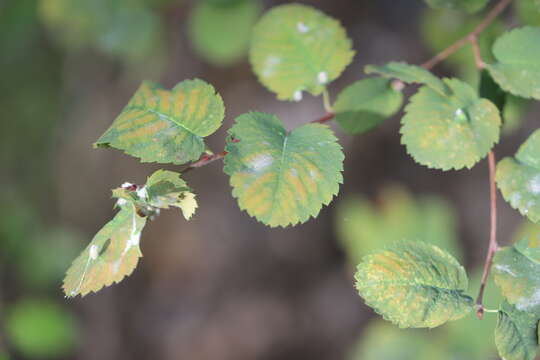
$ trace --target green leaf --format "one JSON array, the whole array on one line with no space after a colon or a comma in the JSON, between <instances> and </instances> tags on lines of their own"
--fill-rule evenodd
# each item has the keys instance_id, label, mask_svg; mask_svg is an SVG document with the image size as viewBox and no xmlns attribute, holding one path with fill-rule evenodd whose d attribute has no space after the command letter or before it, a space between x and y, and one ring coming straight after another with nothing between
<instances>
[{"instance_id":1,"label":"green leaf","mask_svg":"<svg viewBox=\"0 0 540 360\"><path fill-rule=\"evenodd\" d=\"M461 10L465 11L469 13L474 13L481 10L485 7L489 0L424 0L428 5L434 8L443 8Z\"/></svg>"},{"instance_id":2,"label":"green leaf","mask_svg":"<svg viewBox=\"0 0 540 360\"><path fill-rule=\"evenodd\" d=\"M498 315L497 325L495 329L495 341L499 354L503 359L510 360L533 360L536 355L538 347L538 339L537 328L539 317L535 314L518 310L516 307L504 301L501 305Z\"/></svg>"},{"instance_id":3,"label":"green leaf","mask_svg":"<svg viewBox=\"0 0 540 360\"><path fill-rule=\"evenodd\" d=\"M514 246L516 249L518 251L525 256L530 260L540 265L540 237L537 235L536 237L532 237L524 238L517 242Z\"/></svg>"},{"instance_id":4,"label":"green leaf","mask_svg":"<svg viewBox=\"0 0 540 360\"><path fill-rule=\"evenodd\" d=\"M343 162L344 156L335 136L327 126L319 124L307 124L287 133L281 121L275 115L253 112L242 115L236 119L236 123L229 131L231 138L227 140L224 172L230 176L230 183L233 188L233 196L238 199L240 208L263 223L273 227L306 222L311 216L316 217L323 204L327 205L338 192L342 177Z\"/></svg>"},{"instance_id":5,"label":"green leaf","mask_svg":"<svg viewBox=\"0 0 540 360\"><path fill-rule=\"evenodd\" d=\"M462 293L468 287L468 280L464 269L452 256L437 247L421 242L413 242L401 241L384 251L364 257L363 262L359 264L355 275L356 283L356 288L367 304L373 308L386 319L401 327L436 327L450 320L456 320L464 316L471 311L473 304L473 299Z\"/></svg>"},{"instance_id":6,"label":"green leaf","mask_svg":"<svg viewBox=\"0 0 540 360\"><path fill-rule=\"evenodd\" d=\"M540 130L536 130L521 146L516 154L515 158L507 157L503 159L497 164L496 177L497 184L505 200L514 208L518 210L524 216L528 217L532 222L538 222L540 218Z\"/></svg>"},{"instance_id":7,"label":"green leaf","mask_svg":"<svg viewBox=\"0 0 540 360\"><path fill-rule=\"evenodd\" d=\"M374 65L367 65L365 68L365 73L370 74L377 74L385 77L398 79L406 83L411 83L424 84L442 95L448 94L448 89L442 80L438 78L430 72L422 67L401 62L390 62L382 66Z\"/></svg>"},{"instance_id":8,"label":"green leaf","mask_svg":"<svg viewBox=\"0 0 540 360\"><path fill-rule=\"evenodd\" d=\"M69 358L77 340L77 327L73 315L67 311L67 308L45 299L36 300L30 299L22 299L6 309L6 316L3 322L8 339L14 348L16 348L19 354L27 358L38 359L50 359Z\"/></svg>"},{"instance_id":9,"label":"green leaf","mask_svg":"<svg viewBox=\"0 0 540 360\"><path fill-rule=\"evenodd\" d=\"M520 97L529 98L540 99L540 27L529 27L517 28L502 35L495 43L493 48L493 52L497 62L491 65L486 65L491 74L497 83L506 91Z\"/></svg>"},{"instance_id":10,"label":"green leaf","mask_svg":"<svg viewBox=\"0 0 540 360\"><path fill-rule=\"evenodd\" d=\"M497 252L494 258L493 274L495 282L500 289L503 295L510 304L515 305L518 310L522 311L537 312L540 316L540 264L532 260L527 256L523 254L523 247L520 251L515 247L509 247L501 249Z\"/></svg>"},{"instance_id":11,"label":"green leaf","mask_svg":"<svg viewBox=\"0 0 540 360\"><path fill-rule=\"evenodd\" d=\"M406 108L406 114L402 120L402 144L406 145L407 151L418 163L430 167L444 170L470 168L487 154L493 146L499 139L501 121L498 109L494 104L485 99L480 99L475 91L467 84L456 79L444 79L444 83L451 89L451 95L443 95L426 86L422 87L411 99L409 104Z\"/></svg>"},{"instance_id":12,"label":"green leaf","mask_svg":"<svg viewBox=\"0 0 540 360\"><path fill-rule=\"evenodd\" d=\"M156 84L144 82L127 105L106 132L99 139L95 144L96 147L113 147L124 151L128 154L140 158L142 162L152 162L182 164L198 159L205 149L203 138L215 132L221 125L224 115L224 106L221 97L217 94L212 86L201 80L196 79L182 81L170 91L162 89Z\"/></svg>"},{"instance_id":13,"label":"green leaf","mask_svg":"<svg viewBox=\"0 0 540 360\"><path fill-rule=\"evenodd\" d=\"M142 255L139 246L140 237L147 218L138 215L133 204L128 203L124 205L111 221L104 226L94 237L87 247L67 271L63 286L64 292L67 297L73 297L79 294L83 296L93 291L97 292L103 287L119 282L126 276L130 275L137 265L139 259Z\"/></svg>"},{"instance_id":14,"label":"green leaf","mask_svg":"<svg viewBox=\"0 0 540 360\"><path fill-rule=\"evenodd\" d=\"M190 33L192 41L196 51L204 58L211 63L224 66L229 65L237 61L247 53L251 32L261 10L259 1L255 0L247 0L237 1L229 6L220 5L208 0L202 0L197 2L190 19Z\"/></svg>"},{"instance_id":15,"label":"green leaf","mask_svg":"<svg viewBox=\"0 0 540 360\"><path fill-rule=\"evenodd\" d=\"M155 207L163 209L167 209L171 206L179 208L183 211L184 217L189 220L197 207L195 196L190 190L185 181L180 178L180 174L171 171L163 170L158 170L148 178L146 185L148 204Z\"/></svg>"},{"instance_id":16,"label":"green leaf","mask_svg":"<svg viewBox=\"0 0 540 360\"><path fill-rule=\"evenodd\" d=\"M515 8L515 12L519 19L522 24L536 26L540 26L540 1L538 0L534 2L530 0L517 0L512 2Z\"/></svg>"},{"instance_id":17,"label":"green leaf","mask_svg":"<svg viewBox=\"0 0 540 360\"><path fill-rule=\"evenodd\" d=\"M365 255L401 239L427 242L450 251L453 255L461 255L461 250L457 241L454 212L450 205L440 197L423 195L415 196L401 187L393 186L384 188L373 201L357 196L347 196L339 202L336 216L338 237L344 248L350 264L359 264Z\"/></svg>"},{"instance_id":18,"label":"green leaf","mask_svg":"<svg viewBox=\"0 0 540 360\"><path fill-rule=\"evenodd\" d=\"M336 115L334 120L342 127L345 132L353 134L362 133L372 129L397 112L401 106L403 101L403 96L401 92L393 89L389 80L380 78L368 78L356 82L350 85L339 94L333 107Z\"/></svg>"},{"instance_id":19,"label":"green leaf","mask_svg":"<svg viewBox=\"0 0 540 360\"><path fill-rule=\"evenodd\" d=\"M351 48L351 42L338 21L311 7L298 4L288 4L275 7L266 13L254 28L250 51L250 62L261 83L277 94L278 99L299 101L302 96L302 91L306 91L314 95L320 95L327 84L337 78L352 60L354 52Z\"/></svg>"}]
</instances>

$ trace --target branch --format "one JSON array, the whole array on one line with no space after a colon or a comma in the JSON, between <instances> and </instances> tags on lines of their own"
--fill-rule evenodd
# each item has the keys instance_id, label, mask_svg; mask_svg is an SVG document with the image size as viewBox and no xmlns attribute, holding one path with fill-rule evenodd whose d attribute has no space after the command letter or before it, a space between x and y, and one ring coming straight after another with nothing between
<instances>
[{"instance_id":1,"label":"branch","mask_svg":"<svg viewBox=\"0 0 540 360\"><path fill-rule=\"evenodd\" d=\"M483 302L483 297L487 281L493 260L494 255L498 249L498 245L496 237L497 218L496 195L495 172L495 156L493 151L490 151L488 155L489 173L490 195L490 234L488 251L485 262L478 296L476 300L477 310L477 315L479 319L483 318L484 309Z\"/></svg>"},{"instance_id":2,"label":"branch","mask_svg":"<svg viewBox=\"0 0 540 360\"><path fill-rule=\"evenodd\" d=\"M478 55L480 54L477 42L477 36L485 30L507 7L513 0L501 0L494 8L490 10L482 22L471 32L423 64L421 66L429 70L436 65L461 48L469 42L473 45L473 49L478 48ZM212 155L203 154L200 159L186 167L181 173L185 173L194 169L202 167L211 163L217 160L223 159L227 154L226 150ZM313 120L309 123L325 123L332 120L336 115L331 111L329 104L328 95L326 92L323 98L327 112L327 113L318 119ZM399 80L392 81L392 86L397 90L401 90L405 85Z\"/></svg>"},{"instance_id":3,"label":"branch","mask_svg":"<svg viewBox=\"0 0 540 360\"><path fill-rule=\"evenodd\" d=\"M429 70L444 60L467 44L467 43L475 41L479 34L483 32L510 4L513 0L500 0L500 2L491 9L483 20L469 33L445 49L426 62L421 65L424 68Z\"/></svg>"},{"instance_id":4,"label":"branch","mask_svg":"<svg viewBox=\"0 0 540 360\"><path fill-rule=\"evenodd\" d=\"M194 169L202 167L207 165L213 162L224 158L228 153L227 151L223 151L215 154L203 154L200 159L184 168L180 173L184 174ZM312 123L320 123L322 124L331 121L335 117L335 113L329 112L319 118L309 122ZM240 140L234 140L237 142Z\"/></svg>"}]
</instances>

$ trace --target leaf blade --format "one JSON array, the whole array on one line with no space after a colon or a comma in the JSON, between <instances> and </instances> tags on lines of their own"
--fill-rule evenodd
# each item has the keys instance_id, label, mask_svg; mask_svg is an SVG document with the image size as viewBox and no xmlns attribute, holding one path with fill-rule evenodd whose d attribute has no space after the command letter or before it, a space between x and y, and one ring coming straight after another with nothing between
<instances>
[{"instance_id":1,"label":"leaf blade","mask_svg":"<svg viewBox=\"0 0 540 360\"><path fill-rule=\"evenodd\" d=\"M137 157L143 162L152 162L181 164L198 159L205 149L203 138L215 132L221 125L224 115L223 101L211 85L199 79L186 80L178 84L170 91L162 89L156 84L144 82L124 109L111 126L95 143L94 147L112 147L122 150L128 154Z\"/></svg>"},{"instance_id":2,"label":"leaf blade","mask_svg":"<svg viewBox=\"0 0 540 360\"><path fill-rule=\"evenodd\" d=\"M402 241L384 251L365 257L363 262L359 264L355 276L357 290L366 303L373 308L387 320L392 322L401 327L436 327L447 321L459 319L471 311L473 302L471 298L461 293L468 287L468 281L463 267L451 256L437 247L425 243Z\"/></svg>"},{"instance_id":3,"label":"leaf blade","mask_svg":"<svg viewBox=\"0 0 540 360\"><path fill-rule=\"evenodd\" d=\"M238 199L239 207L258 220L272 227L293 225L305 221L318 214L323 204L328 204L339 189L339 185L342 181L343 155L334 135L324 124L307 124L287 134L281 121L274 115L252 112L237 117L235 125L228 131L232 138L227 139L224 172L230 176L230 183L233 188L233 196Z\"/></svg>"}]
</instances>

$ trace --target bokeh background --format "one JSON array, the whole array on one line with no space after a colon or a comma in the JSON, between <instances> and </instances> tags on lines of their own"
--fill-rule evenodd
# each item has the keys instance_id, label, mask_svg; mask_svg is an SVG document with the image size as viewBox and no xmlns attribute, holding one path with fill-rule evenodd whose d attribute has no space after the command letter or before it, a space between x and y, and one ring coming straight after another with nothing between
<instances>
[{"instance_id":1,"label":"bokeh background","mask_svg":"<svg viewBox=\"0 0 540 360\"><path fill-rule=\"evenodd\" d=\"M401 238L430 241L454 253L472 274L471 296L477 294L479 271L487 247L489 219L487 167L484 160L469 171L438 172L415 164L399 143L399 115L363 136L351 137L336 130L346 154L343 185L338 198L321 212L318 218L293 228L269 229L239 210L219 162L189 173L185 178L197 193L200 207L192 221L186 222L177 211L167 211L145 228L142 243L143 258L134 274L119 284L83 298L65 299L60 287L64 271L102 225L113 216L111 189L126 181L141 183L159 166L140 163L116 150L92 150L92 144L121 110L143 79L158 81L168 88L184 79L199 77L213 84L227 104L225 126L207 140L212 150L222 150L226 131L237 116L252 109L277 114L291 128L324 115L321 98L306 97L301 103L280 102L258 83L247 62L246 50L252 26L263 10L288 1L251 0L0 0L0 359L188 359L193 360L294 359L405 360L412 359L496 359L492 335L495 315L481 322L472 317L431 331L401 330L381 320L357 297L353 284L354 265L365 254ZM358 54L340 79L329 85L333 97L348 84L364 76L363 66L397 59L419 64L472 28L479 18L444 10L429 10L420 0L315 0L298 2L312 5L343 22ZM498 157L512 154L538 124L540 106L509 98L502 143L495 148ZM511 11L481 37L485 59L490 59L489 44L507 26L524 23L540 25L540 15L527 9L532 0L519 0ZM538 231L499 200L499 233L502 244L512 242L517 232ZM469 49L464 49L435 70L438 75L455 75L474 83L478 82ZM497 294L488 294L487 306L497 308Z\"/></svg>"}]
</instances>

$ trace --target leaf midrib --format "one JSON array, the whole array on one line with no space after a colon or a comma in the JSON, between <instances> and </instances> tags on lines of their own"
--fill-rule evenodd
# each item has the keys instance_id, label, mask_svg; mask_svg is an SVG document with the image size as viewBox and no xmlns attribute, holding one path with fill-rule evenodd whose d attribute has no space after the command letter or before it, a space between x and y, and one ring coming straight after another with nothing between
<instances>
[{"instance_id":1,"label":"leaf midrib","mask_svg":"<svg viewBox=\"0 0 540 360\"><path fill-rule=\"evenodd\" d=\"M153 109L147 108L142 106L134 105L135 106L130 106L128 110L133 110L131 109L138 110L148 112L155 115L159 116L160 118L164 118L169 121L173 123L186 131L191 135L196 137L201 138L201 136L197 134L191 129L187 127L183 124L179 122L172 116Z\"/></svg>"}]
</instances>

